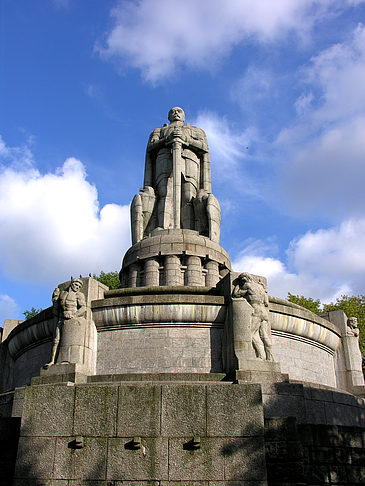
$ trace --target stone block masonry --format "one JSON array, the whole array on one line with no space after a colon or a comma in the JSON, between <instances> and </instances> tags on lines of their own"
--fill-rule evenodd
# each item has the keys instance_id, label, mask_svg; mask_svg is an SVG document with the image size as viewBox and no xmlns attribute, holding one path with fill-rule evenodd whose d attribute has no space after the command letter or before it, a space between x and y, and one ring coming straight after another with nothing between
<instances>
[{"instance_id":1,"label":"stone block masonry","mask_svg":"<svg viewBox=\"0 0 365 486\"><path fill-rule=\"evenodd\" d=\"M264 422L261 385L245 385L217 382L207 383L131 383L83 384L32 385L26 388L14 485L51 485L55 484L107 486L128 485L197 485L266 485L266 473L264 439Z\"/></svg>"}]
</instances>

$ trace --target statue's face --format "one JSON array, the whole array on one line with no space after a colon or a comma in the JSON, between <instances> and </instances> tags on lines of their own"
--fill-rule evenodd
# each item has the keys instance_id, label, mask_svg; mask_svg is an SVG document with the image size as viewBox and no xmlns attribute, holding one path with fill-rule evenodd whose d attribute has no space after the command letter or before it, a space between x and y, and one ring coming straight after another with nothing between
<instances>
[{"instance_id":1,"label":"statue's face","mask_svg":"<svg viewBox=\"0 0 365 486\"><path fill-rule=\"evenodd\" d=\"M73 280L71 283L71 289L76 292L78 292L82 286L82 283L81 282L77 280Z\"/></svg>"},{"instance_id":2,"label":"statue's face","mask_svg":"<svg viewBox=\"0 0 365 486\"><path fill-rule=\"evenodd\" d=\"M177 121L185 121L185 114L182 108L178 107L174 107L169 111L168 118L170 122Z\"/></svg>"},{"instance_id":3,"label":"statue's face","mask_svg":"<svg viewBox=\"0 0 365 486\"><path fill-rule=\"evenodd\" d=\"M348 323L349 327L354 328L356 328L358 324L357 318L356 317L352 317L348 319Z\"/></svg>"}]
</instances>

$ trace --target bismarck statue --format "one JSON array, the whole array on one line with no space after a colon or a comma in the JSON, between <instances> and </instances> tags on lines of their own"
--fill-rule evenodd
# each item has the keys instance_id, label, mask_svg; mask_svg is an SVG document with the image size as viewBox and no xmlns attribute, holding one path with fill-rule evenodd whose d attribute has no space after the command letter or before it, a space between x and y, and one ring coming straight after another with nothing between
<instances>
[{"instance_id":1,"label":"bismarck statue","mask_svg":"<svg viewBox=\"0 0 365 486\"><path fill-rule=\"evenodd\" d=\"M120 275L122 287L177 286L201 286L214 287L231 268L229 256L219 244L221 216L220 206L211 189L211 176L209 152L206 134L203 130L185 123L185 114L182 108L173 106L168 115L169 123L153 130L149 137L146 153L144 183L139 193L134 196L131 206L131 224L132 246L125 255Z\"/></svg>"},{"instance_id":2,"label":"bismarck statue","mask_svg":"<svg viewBox=\"0 0 365 486\"><path fill-rule=\"evenodd\" d=\"M212 241L219 242L220 232L220 207L218 202L211 192L211 177L209 151L205 132L201 129L184 123L185 119L185 114L181 107L174 107L169 111L168 118L170 123L152 131L147 145L145 167L144 185L140 192L134 198L131 206L132 226L132 242L136 243L157 228L163 229L176 228L196 230L202 235L209 237Z\"/></svg>"}]
</instances>

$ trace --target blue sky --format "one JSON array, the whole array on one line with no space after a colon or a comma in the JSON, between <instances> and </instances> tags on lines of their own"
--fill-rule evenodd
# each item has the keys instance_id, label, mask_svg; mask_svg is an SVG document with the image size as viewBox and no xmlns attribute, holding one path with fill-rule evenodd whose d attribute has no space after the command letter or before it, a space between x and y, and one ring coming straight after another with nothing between
<instances>
[{"instance_id":1,"label":"blue sky","mask_svg":"<svg viewBox=\"0 0 365 486\"><path fill-rule=\"evenodd\" d=\"M0 323L6 318L21 318L25 309L49 306L53 287L74 275L120 270L122 256L130 244L129 203L143 183L145 148L150 131L166 122L168 109L176 104L184 108L188 122L206 130L211 153L213 191L222 206L222 245L229 253L235 269L268 276L270 295L285 297L288 291L329 301L342 294L364 294L365 272L365 0L144 0L137 1L87 0L2 0L1 4L0 153Z\"/></svg>"}]
</instances>

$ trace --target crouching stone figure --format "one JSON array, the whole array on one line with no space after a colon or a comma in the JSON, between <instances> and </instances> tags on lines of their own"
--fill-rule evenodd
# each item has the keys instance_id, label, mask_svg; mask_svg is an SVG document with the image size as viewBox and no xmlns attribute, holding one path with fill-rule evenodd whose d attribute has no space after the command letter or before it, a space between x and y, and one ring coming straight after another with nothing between
<instances>
[{"instance_id":1,"label":"crouching stone figure","mask_svg":"<svg viewBox=\"0 0 365 486\"><path fill-rule=\"evenodd\" d=\"M259 277L256 282L251 274L245 273L241 273L238 277L232 295L233 324L235 336L235 352L240 345L237 335L241 334L244 340L248 339L253 348L257 358L273 361L271 337L271 328L269 318L269 304L268 295L265 283Z\"/></svg>"},{"instance_id":2,"label":"crouching stone figure","mask_svg":"<svg viewBox=\"0 0 365 486\"><path fill-rule=\"evenodd\" d=\"M80 290L83 285L83 280L75 278L71 280L69 287L65 290L61 290L57 287L54 291L52 296L53 306L53 313L57 321L53 338L53 343L50 362L43 367L48 368L56 363L65 364L76 363L81 364L85 364L85 349L88 345L89 334L89 323L86 317L87 309L85 297Z\"/></svg>"}]
</instances>

